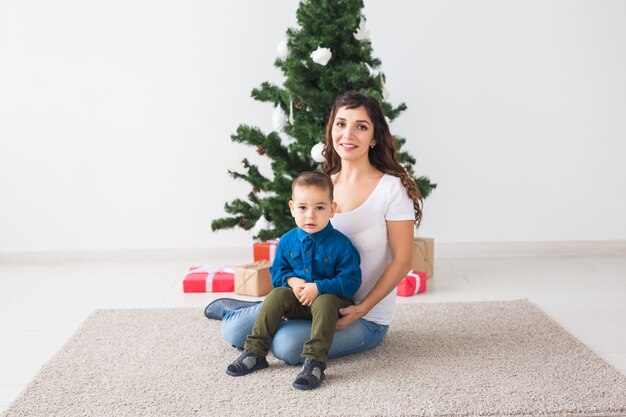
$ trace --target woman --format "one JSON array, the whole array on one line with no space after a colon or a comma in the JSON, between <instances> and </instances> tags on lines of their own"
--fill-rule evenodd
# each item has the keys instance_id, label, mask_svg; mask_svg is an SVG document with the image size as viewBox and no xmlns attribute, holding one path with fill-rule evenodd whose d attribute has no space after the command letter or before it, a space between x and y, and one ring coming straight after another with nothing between
<instances>
[{"instance_id":1,"label":"woman","mask_svg":"<svg viewBox=\"0 0 626 417\"><path fill-rule=\"evenodd\" d=\"M354 91L339 96L331 110L326 130L323 171L333 179L337 209L332 221L333 226L351 239L361 255L362 284L355 297L355 305L341 309L336 331L328 357L335 357L370 350L382 341L391 323L396 294L395 287L411 268L413 229L421 220L421 198L415 182L398 162L396 146L379 103L372 97ZM209 318L223 318L222 333L224 339L236 347L242 347L246 337L250 333L260 306L253 303L221 299L209 304L205 312ZM272 341L271 350L277 358L289 364L302 364L302 347L311 335L311 321L297 320L285 320L279 327Z\"/></svg>"}]
</instances>

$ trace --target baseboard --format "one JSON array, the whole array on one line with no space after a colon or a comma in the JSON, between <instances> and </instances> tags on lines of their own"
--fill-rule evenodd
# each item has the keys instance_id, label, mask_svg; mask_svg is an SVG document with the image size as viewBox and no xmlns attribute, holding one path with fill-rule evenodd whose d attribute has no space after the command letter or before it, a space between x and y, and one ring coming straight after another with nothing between
<instances>
[{"instance_id":1,"label":"baseboard","mask_svg":"<svg viewBox=\"0 0 626 417\"><path fill-rule=\"evenodd\" d=\"M551 256L626 256L626 241L565 241L543 242L511 242L455 243L437 242L435 239L435 258L481 257L528 257Z\"/></svg>"},{"instance_id":2,"label":"baseboard","mask_svg":"<svg viewBox=\"0 0 626 417\"><path fill-rule=\"evenodd\" d=\"M226 263L233 261L239 262L252 257L252 247L214 247L207 248L150 249L134 250L72 251L10 252L0 252L0 264L46 264L67 263L145 261L171 261L202 262L206 260L214 263L216 258L222 260ZM468 257L472 258L497 257L577 256L626 256L626 241L592 241L526 242L494 242L472 243L458 243L438 242L435 238L435 258L451 258Z\"/></svg>"},{"instance_id":3,"label":"baseboard","mask_svg":"<svg viewBox=\"0 0 626 417\"><path fill-rule=\"evenodd\" d=\"M0 264L12 264L16 265L27 264L87 263L92 262L132 262L136 261L155 262L173 262L182 261L201 264L207 260L223 259L225 264L232 260L244 259L252 256L252 247L220 247L218 248L187 248L165 249L122 250L60 251L18 252L0 252Z\"/></svg>"}]
</instances>

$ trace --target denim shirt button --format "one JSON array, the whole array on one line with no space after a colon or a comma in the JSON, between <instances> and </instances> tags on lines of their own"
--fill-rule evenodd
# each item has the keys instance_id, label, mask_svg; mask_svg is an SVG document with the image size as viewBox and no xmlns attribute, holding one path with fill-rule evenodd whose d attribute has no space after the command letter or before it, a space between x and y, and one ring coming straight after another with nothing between
<instances>
[{"instance_id":1,"label":"denim shirt button","mask_svg":"<svg viewBox=\"0 0 626 417\"><path fill-rule=\"evenodd\" d=\"M305 268L305 272L309 273L307 272L309 272L309 268Z\"/></svg>"},{"instance_id":2,"label":"denim shirt button","mask_svg":"<svg viewBox=\"0 0 626 417\"><path fill-rule=\"evenodd\" d=\"M323 261L323 262L327 263L325 262L328 262L328 258L324 258Z\"/></svg>"},{"instance_id":3,"label":"denim shirt button","mask_svg":"<svg viewBox=\"0 0 626 417\"><path fill-rule=\"evenodd\" d=\"M306 250L305 253L308 254L310 253L310 250Z\"/></svg>"}]
</instances>

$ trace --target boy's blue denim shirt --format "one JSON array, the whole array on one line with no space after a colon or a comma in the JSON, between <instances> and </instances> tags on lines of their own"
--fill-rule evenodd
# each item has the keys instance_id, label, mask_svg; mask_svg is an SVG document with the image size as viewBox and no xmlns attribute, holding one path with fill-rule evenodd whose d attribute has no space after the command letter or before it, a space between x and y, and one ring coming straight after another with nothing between
<instances>
[{"instance_id":1,"label":"boy's blue denim shirt","mask_svg":"<svg viewBox=\"0 0 626 417\"><path fill-rule=\"evenodd\" d=\"M348 237L334 229L330 221L325 228L316 233L310 234L299 228L295 228L285 234L280 238L273 264L270 268L273 287L288 287L287 278L298 277L310 282L315 282L319 294L333 294L346 299L352 299L361 285L360 255Z\"/></svg>"}]
</instances>

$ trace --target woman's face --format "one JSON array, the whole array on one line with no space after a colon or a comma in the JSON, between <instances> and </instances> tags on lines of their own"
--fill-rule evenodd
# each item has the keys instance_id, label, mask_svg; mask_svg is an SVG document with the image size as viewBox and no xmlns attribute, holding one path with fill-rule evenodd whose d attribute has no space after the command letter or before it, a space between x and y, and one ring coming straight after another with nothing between
<instances>
[{"instance_id":1,"label":"woman's face","mask_svg":"<svg viewBox=\"0 0 626 417\"><path fill-rule=\"evenodd\" d=\"M376 143L373 138L374 132L374 127L364 107L360 107L349 109L345 106L338 109L335 117L332 130L333 147L342 160L355 161L368 156L369 146Z\"/></svg>"}]
</instances>

